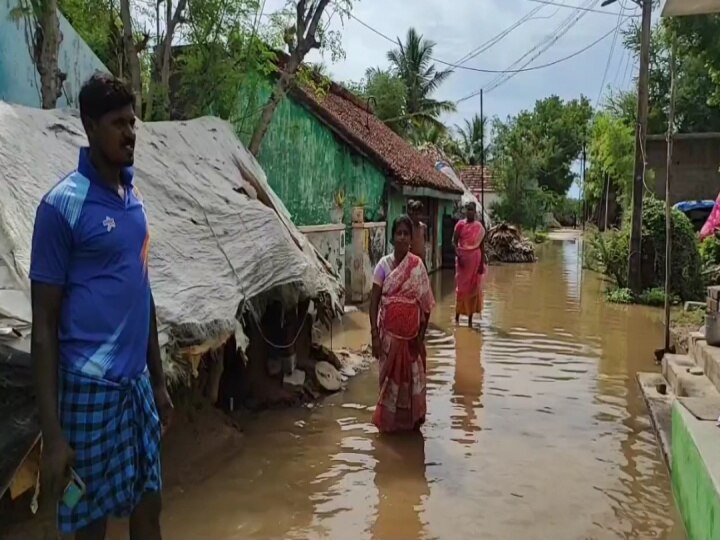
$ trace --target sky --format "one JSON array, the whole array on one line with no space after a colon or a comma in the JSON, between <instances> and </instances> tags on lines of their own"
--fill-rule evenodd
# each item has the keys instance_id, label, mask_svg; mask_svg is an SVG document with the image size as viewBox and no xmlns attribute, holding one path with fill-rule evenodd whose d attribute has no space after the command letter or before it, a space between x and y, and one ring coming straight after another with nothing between
<instances>
[{"instance_id":1,"label":"sky","mask_svg":"<svg viewBox=\"0 0 720 540\"><path fill-rule=\"evenodd\" d=\"M352 15L390 38L404 37L410 27L436 43L434 58L454 63L534 10L533 16L490 48L466 63L464 67L495 70L506 69L535 46L552 37L565 18L584 14L571 28L528 66L534 66L553 62L579 51L607 34L603 40L577 56L554 66L518 74L492 91L488 85L497 75L457 68L434 96L439 99L456 101L485 87L484 108L486 116L503 118L533 107L536 100L555 94L564 99L573 99L585 94L594 105L602 93L606 95L607 87L630 88L637 70L636 59L622 46L622 35L614 30L627 27L633 19L626 16L638 12L631 0L623 0L603 8L599 0L397 0L354 0ZM352 18L343 22L336 16L330 25L341 33L346 58L336 63L313 52L308 61L323 61L336 81L361 80L367 67L387 67L386 53L394 45ZM457 111L442 118L450 126L460 124L480 111L479 96L457 104ZM266 14L283 5L285 0L267 0ZM602 13L574 10L578 6L590 7ZM541 2L548 1L559 5L548 5Z\"/></svg>"}]
</instances>

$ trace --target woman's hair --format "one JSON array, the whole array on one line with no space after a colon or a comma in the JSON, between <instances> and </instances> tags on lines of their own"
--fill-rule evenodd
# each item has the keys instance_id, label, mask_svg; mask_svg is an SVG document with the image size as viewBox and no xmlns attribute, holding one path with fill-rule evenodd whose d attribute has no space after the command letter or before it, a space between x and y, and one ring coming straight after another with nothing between
<instances>
[{"instance_id":1,"label":"woman's hair","mask_svg":"<svg viewBox=\"0 0 720 540\"><path fill-rule=\"evenodd\" d=\"M100 72L96 72L81 88L79 96L79 105L81 117L98 120L106 114L123 108L129 105L134 105L134 95L125 82L111 75Z\"/></svg>"},{"instance_id":2,"label":"woman's hair","mask_svg":"<svg viewBox=\"0 0 720 540\"><path fill-rule=\"evenodd\" d=\"M407 215L401 215L394 220L391 231L391 235L393 239L394 239L398 226L402 224L403 225L407 226L412 236L414 227L412 219Z\"/></svg>"}]
</instances>

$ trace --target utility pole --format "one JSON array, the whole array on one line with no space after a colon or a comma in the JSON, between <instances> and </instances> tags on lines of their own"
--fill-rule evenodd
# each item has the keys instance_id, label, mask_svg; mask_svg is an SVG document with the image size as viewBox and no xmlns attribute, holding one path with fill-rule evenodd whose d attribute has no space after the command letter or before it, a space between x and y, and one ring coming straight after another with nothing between
<instances>
[{"instance_id":1,"label":"utility pole","mask_svg":"<svg viewBox=\"0 0 720 540\"><path fill-rule=\"evenodd\" d=\"M641 273L642 259L641 253L642 247L642 214L644 189L646 141L649 109L648 99L652 0L642 0L642 16L640 62L638 85L637 121L636 126L632 211L630 250L628 262L628 285L633 293L638 294L642 292L642 277Z\"/></svg>"},{"instance_id":2,"label":"utility pole","mask_svg":"<svg viewBox=\"0 0 720 540\"><path fill-rule=\"evenodd\" d=\"M485 152L484 137L485 127L483 95L483 88L480 91L480 110L481 132L481 153L480 157L481 161L481 203L482 211L481 220L484 227L486 226L485 219Z\"/></svg>"},{"instance_id":3,"label":"utility pole","mask_svg":"<svg viewBox=\"0 0 720 540\"><path fill-rule=\"evenodd\" d=\"M634 174L633 179L632 202L630 247L628 259L628 286L634 294L640 294L642 286L641 272L642 260L641 252L642 246L642 216L645 170L645 156L648 116L648 98L649 76L652 0L631 0L642 8L641 39L638 85L638 94L635 141ZM604 7L618 0L605 0L600 4Z\"/></svg>"},{"instance_id":4,"label":"utility pole","mask_svg":"<svg viewBox=\"0 0 720 540\"><path fill-rule=\"evenodd\" d=\"M587 157L586 146L586 134L587 130L584 128L583 138L582 157L581 161L582 163L581 173L582 189L581 191L582 195L581 226L583 231L585 230L587 209L586 206L585 188L586 184L586 161Z\"/></svg>"}]
</instances>

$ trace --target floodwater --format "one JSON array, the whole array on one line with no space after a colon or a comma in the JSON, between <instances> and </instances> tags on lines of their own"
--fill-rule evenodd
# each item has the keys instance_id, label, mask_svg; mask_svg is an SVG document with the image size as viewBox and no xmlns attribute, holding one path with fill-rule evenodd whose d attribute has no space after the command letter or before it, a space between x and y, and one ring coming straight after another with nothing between
<instances>
[{"instance_id":1,"label":"floodwater","mask_svg":"<svg viewBox=\"0 0 720 540\"><path fill-rule=\"evenodd\" d=\"M494 539L685 538L671 495L668 476L634 377L637 370L655 370L652 351L663 343L659 313L648 309L608 305L602 300L600 279L581 269L581 242L574 240L551 241L540 249L540 262L532 265L492 267L486 284L486 313L473 329L453 327L453 274L433 275L438 304L429 338L429 417L421 435L381 438L369 422L377 391L376 368L355 378L347 391L312 409L265 413L246 428L244 451L205 482L166 495L164 530L168 539L416 539ZM362 313L348 319L346 331L333 336L334 345L365 343L368 333Z\"/></svg>"},{"instance_id":2,"label":"floodwater","mask_svg":"<svg viewBox=\"0 0 720 540\"><path fill-rule=\"evenodd\" d=\"M454 327L453 274L433 275L438 307L434 313L428 348L429 417L421 435L380 438L369 422L377 391L376 368L353 379L348 390L313 408L265 413L246 427L242 452L205 481L170 490L165 497L163 524L166 539L211 538L215 540L256 539L495 539L686 538L672 500L668 478L635 377L637 371L654 370L653 350L663 343L659 313L648 309L609 305L603 301L599 277L581 270L581 242L567 238L540 247L538 264L491 267L486 286L486 313L473 329ZM370 335L362 313L347 318L345 330L333 334L334 346L363 343Z\"/></svg>"}]
</instances>

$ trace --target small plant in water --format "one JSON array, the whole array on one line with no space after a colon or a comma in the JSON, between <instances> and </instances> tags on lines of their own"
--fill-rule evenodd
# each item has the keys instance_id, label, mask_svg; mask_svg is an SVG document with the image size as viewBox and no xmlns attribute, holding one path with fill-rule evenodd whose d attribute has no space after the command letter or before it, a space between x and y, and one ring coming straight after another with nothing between
<instances>
[{"instance_id":1,"label":"small plant in water","mask_svg":"<svg viewBox=\"0 0 720 540\"><path fill-rule=\"evenodd\" d=\"M632 293L629 289L625 288L614 288L606 291L606 297L609 302L619 304L633 304L633 297Z\"/></svg>"}]
</instances>

